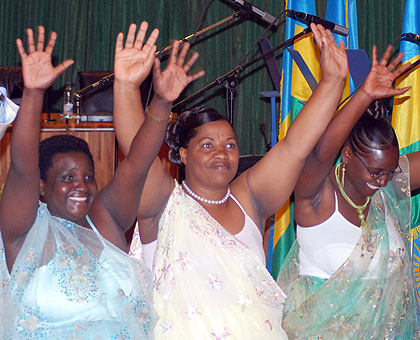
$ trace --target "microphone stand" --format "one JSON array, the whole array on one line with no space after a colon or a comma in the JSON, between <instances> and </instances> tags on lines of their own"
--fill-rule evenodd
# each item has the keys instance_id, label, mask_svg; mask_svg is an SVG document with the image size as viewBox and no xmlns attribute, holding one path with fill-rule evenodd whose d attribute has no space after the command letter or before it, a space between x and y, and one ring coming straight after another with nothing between
<instances>
[{"instance_id":1,"label":"microphone stand","mask_svg":"<svg viewBox=\"0 0 420 340\"><path fill-rule=\"evenodd\" d=\"M227 22L234 19L239 17L247 12L243 8L233 14L195 33L187 36L180 40L179 41L181 44L189 41L195 37L199 36ZM94 88L102 86L114 79L115 73L112 73L102 78L98 81L85 87L74 93L74 98L77 103L81 103L80 102L81 97L94 89ZM158 56L168 51L172 48L172 44L156 52L155 55Z\"/></svg>"},{"instance_id":2,"label":"microphone stand","mask_svg":"<svg viewBox=\"0 0 420 340\"><path fill-rule=\"evenodd\" d=\"M239 65L232 70L225 74L219 77L214 81L198 91L174 105L172 109L178 108L177 107L204 93L217 85L221 85L226 88L227 112L227 118L233 126L234 110L234 101L236 94L236 89L235 89L238 84L237 76L241 73L247 68L257 62L281 48L292 43L297 39L311 31L310 27L306 27L303 31L274 47L266 51L257 57L252 59L243 65Z\"/></svg>"}]
</instances>

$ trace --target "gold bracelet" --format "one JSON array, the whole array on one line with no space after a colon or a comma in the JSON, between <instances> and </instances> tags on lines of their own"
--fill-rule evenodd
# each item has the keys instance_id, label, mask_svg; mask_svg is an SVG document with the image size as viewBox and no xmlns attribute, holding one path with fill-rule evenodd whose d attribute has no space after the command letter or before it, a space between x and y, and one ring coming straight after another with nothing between
<instances>
[{"instance_id":1,"label":"gold bracelet","mask_svg":"<svg viewBox=\"0 0 420 340\"><path fill-rule=\"evenodd\" d=\"M146 114L150 119L159 123L167 123L171 121L172 117L172 111L170 114L168 119L162 119L154 116L150 111L149 106L145 109Z\"/></svg>"}]
</instances>

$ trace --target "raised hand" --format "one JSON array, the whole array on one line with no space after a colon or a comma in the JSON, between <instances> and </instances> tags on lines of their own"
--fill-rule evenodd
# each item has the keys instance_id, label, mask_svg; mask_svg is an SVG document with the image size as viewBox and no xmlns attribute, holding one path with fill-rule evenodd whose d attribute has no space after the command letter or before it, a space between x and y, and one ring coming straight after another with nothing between
<instances>
[{"instance_id":1,"label":"raised hand","mask_svg":"<svg viewBox=\"0 0 420 340\"><path fill-rule=\"evenodd\" d=\"M400 89L393 89L393 82L403 73L411 67L411 63L407 63L396 70L402 59L404 54L401 52L392 62L388 64L389 59L392 51L392 45L389 45L386 50L380 62L378 62L377 55L377 50L376 46L373 46L372 53L372 64L371 69L361 88L364 91L373 99L385 98L402 94L409 90L412 87L407 87Z\"/></svg>"},{"instance_id":2,"label":"raised hand","mask_svg":"<svg viewBox=\"0 0 420 340\"><path fill-rule=\"evenodd\" d=\"M150 72L155 58L156 47L155 43L159 35L159 30L155 28L150 35L145 44L144 43L148 26L147 22L143 21L140 26L139 31L136 37L136 24L131 24L127 36L125 47L123 47L123 41L124 37L123 33L119 33L117 37L115 51L115 61L114 68L116 80L129 82L138 86L143 82Z\"/></svg>"},{"instance_id":3,"label":"raised hand","mask_svg":"<svg viewBox=\"0 0 420 340\"><path fill-rule=\"evenodd\" d=\"M176 100L188 84L204 75L206 71L200 71L192 75L188 75L188 72L197 59L199 55L196 51L187 62L184 61L190 47L189 43L185 43L179 52L179 46L180 44L177 40L173 45L167 66L163 72L161 72L159 59L155 59L153 71L153 78L155 94L169 102Z\"/></svg>"},{"instance_id":4,"label":"raised hand","mask_svg":"<svg viewBox=\"0 0 420 340\"><path fill-rule=\"evenodd\" d=\"M344 42L340 41L339 47L336 42L330 30L325 30L323 26L314 24L312 23L310 27L314 35L317 45L321 51L320 63L322 74L322 78L325 80L344 80L348 73L348 61L344 46Z\"/></svg>"},{"instance_id":5,"label":"raised hand","mask_svg":"<svg viewBox=\"0 0 420 340\"><path fill-rule=\"evenodd\" d=\"M43 26L38 26L38 36L36 45L35 43L32 29L27 29L28 53L24 50L22 39L16 39L16 44L21 58L23 79L25 87L29 89L40 89L44 90L51 86L54 81L70 66L75 62L70 59L67 60L55 67L52 65L51 58L57 37L56 32L51 32L49 40L47 45L44 50L45 34L45 30Z\"/></svg>"}]
</instances>

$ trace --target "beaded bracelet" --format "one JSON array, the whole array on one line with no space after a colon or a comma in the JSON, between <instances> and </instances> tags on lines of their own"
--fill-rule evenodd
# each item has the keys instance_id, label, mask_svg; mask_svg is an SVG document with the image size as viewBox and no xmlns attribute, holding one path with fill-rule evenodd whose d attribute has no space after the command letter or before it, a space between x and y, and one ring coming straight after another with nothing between
<instances>
[{"instance_id":1,"label":"beaded bracelet","mask_svg":"<svg viewBox=\"0 0 420 340\"><path fill-rule=\"evenodd\" d=\"M172 112L170 113L169 118L165 119L162 119L154 116L150 111L149 106L147 106L145 110L146 114L150 119L159 123L167 123L171 121L172 117Z\"/></svg>"}]
</instances>

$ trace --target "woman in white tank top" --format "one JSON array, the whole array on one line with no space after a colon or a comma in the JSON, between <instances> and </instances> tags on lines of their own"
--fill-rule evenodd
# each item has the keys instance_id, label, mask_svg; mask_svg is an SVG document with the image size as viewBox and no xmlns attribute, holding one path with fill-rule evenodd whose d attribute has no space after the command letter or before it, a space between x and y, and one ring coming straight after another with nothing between
<instances>
[{"instance_id":1,"label":"woman in white tank top","mask_svg":"<svg viewBox=\"0 0 420 340\"><path fill-rule=\"evenodd\" d=\"M359 118L375 98L383 98L403 93L409 89L393 89L392 83L409 65L393 71L402 59L402 53L388 65L392 47L390 45L381 61L377 62L376 47L373 48L372 68L364 83L351 100L335 117L307 161L295 188L295 217L297 224L297 239L279 275L278 282L285 290L288 297L285 309L283 326L291 339L384 339L388 338L409 339L417 338L416 301L407 234L410 223L410 180L412 190L420 187L420 171L412 171L420 166L420 153L400 158L397 138L389 122L381 115L379 102L374 102L362 118ZM344 142L341 152L342 162L334 168L335 157Z\"/></svg>"}]
</instances>

